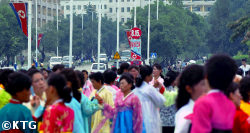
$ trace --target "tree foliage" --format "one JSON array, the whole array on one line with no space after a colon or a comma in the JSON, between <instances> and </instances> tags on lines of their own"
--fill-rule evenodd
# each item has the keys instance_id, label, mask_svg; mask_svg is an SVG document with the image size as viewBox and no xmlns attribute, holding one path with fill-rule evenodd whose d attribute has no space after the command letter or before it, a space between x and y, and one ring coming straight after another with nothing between
<instances>
[{"instance_id":1,"label":"tree foliage","mask_svg":"<svg viewBox=\"0 0 250 133\"><path fill-rule=\"evenodd\" d=\"M250 14L250 0L217 0L210 13L210 15L208 18L208 22L210 26L209 31L207 35L208 41L208 45L212 53L227 53L231 55L235 55L239 52L237 51L243 51L241 52L246 53L248 48L246 45L240 43L243 38L243 33L236 33L239 32L244 32L246 31L240 28L237 28L237 30L234 34L233 31L227 26L231 23L239 19L244 16ZM233 33L232 40L235 40L230 42L230 38ZM233 25L233 27L235 26L237 25Z\"/></svg>"},{"instance_id":2,"label":"tree foliage","mask_svg":"<svg viewBox=\"0 0 250 133\"><path fill-rule=\"evenodd\" d=\"M156 4L153 4L151 10L151 17L150 40L150 52L156 52L160 56L168 60L173 61L178 58L194 58L204 55L206 50L204 49L206 41L205 42L206 24L202 17L190 12L190 11L170 5L165 5L161 2L159 5L159 21L156 20ZM145 18L148 13L148 6L143 8L137 8L137 24L142 30L142 55L145 59L147 51L147 38L148 22ZM129 26L133 24L133 19L126 24Z\"/></svg>"},{"instance_id":3,"label":"tree foliage","mask_svg":"<svg viewBox=\"0 0 250 133\"><path fill-rule=\"evenodd\" d=\"M17 20L14 13L8 4L7 1L3 1L1 2L0 3L0 40L1 44L0 51L2 59L4 57L8 58L7 59L7 63L8 65L11 60L13 63L14 57L21 53L21 51L27 48L27 39L22 30L18 24Z\"/></svg>"},{"instance_id":4,"label":"tree foliage","mask_svg":"<svg viewBox=\"0 0 250 133\"><path fill-rule=\"evenodd\" d=\"M87 14L83 14L83 30L82 27L82 15L73 15L73 55L78 58L82 55L87 58L91 58L92 54L96 55L97 51L98 28L98 17L95 10L92 13L90 5L89 5L87 10ZM39 50L41 53L48 52L56 54L57 39L58 37L59 56L65 56L69 54L69 29L70 21L68 17L66 18L61 17L60 20L58 33L56 27L56 20L46 25L42 31L44 33L44 37L41 43ZM101 33L102 31L101 40L101 53L105 53L109 56L115 53L116 47L116 22L112 21L106 17L102 17L102 22ZM121 25L120 30L120 40L125 40L125 37L121 34L124 29Z\"/></svg>"}]
</instances>

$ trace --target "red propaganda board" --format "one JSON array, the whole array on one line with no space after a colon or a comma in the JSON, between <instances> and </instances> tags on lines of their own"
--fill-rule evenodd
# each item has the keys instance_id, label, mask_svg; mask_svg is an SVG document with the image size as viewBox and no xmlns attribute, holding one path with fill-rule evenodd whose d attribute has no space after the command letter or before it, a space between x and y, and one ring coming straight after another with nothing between
<instances>
[{"instance_id":1,"label":"red propaganda board","mask_svg":"<svg viewBox=\"0 0 250 133\"><path fill-rule=\"evenodd\" d=\"M141 29L140 29L136 27L133 28L132 30L131 28L130 35L133 39L139 39L141 36Z\"/></svg>"},{"instance_id":2,"label":"red propaganda board","mask_svg":"<svg viewBox=\"0 0 250 133\"><path fill-rule=\"evenodd\" d=\"M132 37L130 35L130 31L125 32L127 33L127 37L129 44L130 48L131 46L131 41Z\"/></svg>"}]
</instances>

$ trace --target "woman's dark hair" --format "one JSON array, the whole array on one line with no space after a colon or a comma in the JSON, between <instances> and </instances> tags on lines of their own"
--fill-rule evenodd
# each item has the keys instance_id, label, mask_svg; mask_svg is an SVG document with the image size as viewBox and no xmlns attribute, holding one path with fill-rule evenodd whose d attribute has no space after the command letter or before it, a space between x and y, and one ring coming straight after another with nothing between
<instances>
[{"instance_id":1,"label":"woman's dark hair","mask_svg":"<svg viewBox=\"0 0 250 133\"><path fill-rule=\"evenodd\" d=\"M187 92L186 87L187 85L191 87L192 87L198 83L205 78L204 69L204 67L199 65L194 64L192 65L187 66L181 74L179 79L178 86L178 94L176 100L176 105L178 111L182 106L183 106L188 103L188 102L191 97L190 93Z\"/></svg>"},{"instance_id":2,"label":"woman's dark hair","mask_svg":"<svg viewBox=\"0 0 250 133\"><path fill-rule=\"evenodd\" d=\"M151 75L153 71L152 67L151 67L147 65L143 65L145 66L141 66L140 69L140 76L136 78L136 87L140 87L145 79L146 77Z\"/></svg>"},{"instance_id":3,"label":"woman's dark hair","mask_svg":"<svg viewBox=\"0 0 250 133\"><path fill-rule=\"evenodd\" d=\"M14 73L14 71L9 69L5 69L1 71L0 74L0 82L5 88L7 86L8 82L8 76L12 73Z\"/></svg>"},{"instance_id":4,"label":"woman's dark hair","mask_svg":"<svg viewBox=\"0 0 250 133\"><path fill-rule=\"evenodd\" d=\"M178 75L178 73L174 71L170 70L166 75L164 79L164 85L165 87L169 87L176 79Z\"/></svg>"},{"instance_id":5,"label":"woman's dark hair","mask_svg":"<svg viewBox=\"0 0 250 133\"><path fill-rule=\"evenodd\" d=\"M34 74L39 73L40 73L40 71L36 69L32 68L30 68L27 73L31 78L32 78Z\"/></svg>"},{"instance_id":6,"label":"woman's dark hair","mask_svg":"<svg viewBox=\"0 0 250 133\"><path fill-rule=\"evenodd\" d=\"M55 73L53 73L49 76L48 81L48 85L51 86L55 87L57 91L58 95L61 99L63 99L64 102L68 103L70 102L72 97L71 96L71 88L68 88L67 86L67 82L65 76L61 74Z\"/></svg>"},{"instance_id":7,"label":"woman's dark hair","mask_svg":"<svg viewBox=\"0 0 250 133\"><path fill-rule=\"evenodd\" d=\"M64 75L65 76L67 81L71 83L72 87L72 89L71 87L73 93L73 97L80 102L81 100L81 92L78 91L78 90L80 87L80 81L78 77L74 71L73 69L67 68L68 69L63 69L60 73Z\"/></svg>"},{"instance_id":8,"label":"woman's dark hair","mask_svg":"<svg viewBox=\"0 0 250 133\"><path fill-rule=\"evenodd\" d=\"M236 74L237 74L242 76L243 74L243 70L240 68L238 68Z\"/></svg>"},{"instance_id":9,"label":"woman's dark hair","mask_svg":"<svg viewBox=\"0 0 250 133\"><path fill-rule=\"evenodd\" d=\"M115 80L117 76L115 72L111 70L107 70L103 73L104 79L104 83L109 84L110 84L115 81Z\"/></svg>"},{"instance_id":10,"label":"woman's dark hair","mask_svg":"<svg viewBox=\"0 0 250 133\"><path fill-rule=\"evenodd\" d=\"M53 72L56 72L58 70L62 70L66 67L65 66L61 64L59 64L55 65L52 69Z\"/></svg>"},{"instance_id":11,"label":"woman's dark hair","mask_svg":"<svg viewBox=\"0 0 250 133\"><path fill-rule=\"evenodd\" d=\"M250 76L247 76L243 78L240 82L240 88L239 86L240 92L244 101L247 102L248 102L250 98L248 94L250 93Z\"/></svg>"},{"instance_id":12,"label":"woman's dark hair","mask_svg":"<svg viewBox=\"0 0 250 133\"><path fill-rule=\"evenodd\" d=\"M207 62L205 65L205 71L209 84L212 88L212 89L216 89L215 88L220 90L223 92L227 89L232 82L234 78L238 68L235 61L229 56L227 55L222 54L219 54L212 56Z\"/></svg>"},{"instance_id":13,"label":"woman's dark hair","mask_svg":"<svg viewBox=\"0 0 250 133\"><path fill-rule=\"evenodd\" d=\"M127 72L123 74L122 75L119 81L119 82L123 79L124 79L129 83L127 84L132 84L131 90L133 90L135 88L134 83L134 79L132 75L129 73Z\"/></svg>"},{"instance_id":14,"label":"woman's dark hair","mask_svg":"<svg viewBox=\"0 0 250 133\"><path fill-rule=\"evenodd\" d=\"M128 69L128 71L132 71L130 70L135 69L139 72L139 67L135 65L130 65Z\"/></svg>"},{"instance_id":15,"label":"woman's dark hair","mask_svg":"<svg viewBox=\"0 0 250 133\"><path fill-rule=\"evenodd\" d=\"M11 73L8 77L8 82L5 90L11 95L13 96L14 95L18 92L20 92L24 90L24 89L29 90L31 86L31 82L32 82L30 77L27 75L23 73L19 72L13 72L15 73Z\"/></svg>"},{"instance_id":16,"label":"woman's dark hair","mask_svg":"<svg viewBox=\"0 0 250 133\"><path fill-rule=\"evenodd\" d=\"M238 84L234 82L233 81L227 89L226 89L225 93L227 96L228 98L230 95L230 93L235 93L236 90L239 89L239 84Z\"/></svg>"},{"instance_id":17,"label":"woman's dark hair","mask_svg":"<svg viewBox=\"0 0 250 133\"><path fill-rule=\"evenodd\" d=\"M116 67L112 67L111 70L115 72L116 74L117 72L117 68Z\"/></svg>"},{"instance_id":18,"label":"woman's dark hair","mask_svg":"<svg viewBox=\"0 0 250 133\"><path fill-rule=\"evenodd\" d=\"M82 74L84 71L88 76L88 71L86 70L82 70Z\"/></svg>"},{"instance_id":19,"label":"woman's dark hair","mask_svg":"<svg viewBox=\"0 0 250 133\"><path fill-rule=\"evenodd\" d=\"M95 72L97 73L92 73L89 77L89 79L96 80L94 81L100 82L101 80L101 84L104 84L104 78L102 73L100 72Z\"/></svg>"},{"instance_id":20,"label":"woman's dark hair","mask_svg":"<svg viewBox=\"0 0 250 133\"><path fill-rule=\"evenodd\" d=\"M21 69L17 71L20 72L26 74L27 74L28 71L24 69Z\"/></svg>"},{"instance_id":21,"label":"woman's dark hair","mask_svg":"<svg viewBox=\"0 0 250 133\"><path fill-rule=\"evenodd\" d=\"M84 74L80 71L79 70L75 70L75 72L77 75L80 81L80 87L83 87L84 83L85 85L84 78Z\"/></svg>"},{"instance_id":22,"label":"woman's dark hair","mask_svg":"<svg viewBox=\"0 0 250 133\"><path fill-rule=\"evenodd\" d=\"M125 62L121 64L119 69L118 69L117 73L120 75L124 73L124 70L128 70L128 69L130 65L126 62Z\"/></svg>"}]
</instances>

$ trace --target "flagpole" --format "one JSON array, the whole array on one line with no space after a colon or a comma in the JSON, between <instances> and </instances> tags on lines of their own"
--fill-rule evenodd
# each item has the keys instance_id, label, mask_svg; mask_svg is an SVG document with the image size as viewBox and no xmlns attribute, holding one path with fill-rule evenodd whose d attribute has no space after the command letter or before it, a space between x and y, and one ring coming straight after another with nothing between
<instances>
[{"instance_id":1,"label":"flagpole","mask_svg":"<svg viewBox=\"0 0 250 133\"><path fill-rule=\"evenodd\" d=\"M30 0L28 2L28 70L31 66L31 27L32 15L31 10L32 12L32 1Z\"/></svg>"},{"instance_id":2,"label":"flagpole","mask_svg":"<svg viewBox=\"0 0 250 133\"><path fill-rule=\"evenodd\" d=\"M100 69L100 50L101 36L101 23L102 17L101 19L102 15L101 17L101 10L102 12L101 8L102 4L101 5L101 0L100 0L98 12L98 63L97 67L99 71Z\"/></svg>"},{"instance_id":3,"label":"flagpole","mask_svg":"<svg viewBox=\"0 0 250 133\"><path fill-rule=\"evenodd\" d=\"M69 54L69 66L71 69L72 65L72 46L73 32L73 0L70 0L70 39Z\"/></svg>"},{"instance_id":4,"label":"flagpole","mask_svg":"<svg viewBox=\"0 0 250 133\"><path fill-rule=\"evenodd\" d=\"M119 20L120 10L120 0L118 0L117 5L117 51L119 54L119 26L120 18ZM119 66L119 61L118 59L116 64L117 70Z\"/></svg>"},{"instance_id":5,"label":"flagpole","mask_svg":"<svg viewBox=\"0 0 250 133\"><path fill-rule=\"evenodd\" d=\"M150 48L149 50L150 46L150 0L149 1L148 14L148 36L147 49L147 64L149 64L149 58Z\"/></svg>"},{"instance_id":6,"label":"flagpole","mask_svg":"<svg viewBox=\"0 0 250 133\"><path fill-rule=\"evenodd\" d=\"M38 41L37 37L38 39L37 34L37 0L35 1L36 3L36 19L35 17L36 21L35 19L36 23L36 62L38 62L38 56L37 58L38 50L38 45L37 47L38 43Z\"/></svg>"},{"instance_id":7,"label":"flagpole","mask_svg":"<svg viewBox=\"0 0 250 133\"><path fill-rule=\"evenodd\" d=\"M159 0L157 0L157 19L158 21L159 13Z\"/></svg>"},{"instance_id":8,"label":"flagpole","mask_svg":"<svg viewBox=\"0 0 250 133\"><path fill-rule=\"evenodd\" d=\"M58 25L58 4L59 4L58 0L57 1L57 58L58 56L58 28L59 30Z\"/></svg>"},{"instance_id":9,"label":"flagpole","mask_svg":"<svg viewBox=\"0 0 250 133\"><path fill-rule=\"evenodd\" d=\"M136 27L136 1L134 1L134 27Z\"/></svg>"}]
</instances>

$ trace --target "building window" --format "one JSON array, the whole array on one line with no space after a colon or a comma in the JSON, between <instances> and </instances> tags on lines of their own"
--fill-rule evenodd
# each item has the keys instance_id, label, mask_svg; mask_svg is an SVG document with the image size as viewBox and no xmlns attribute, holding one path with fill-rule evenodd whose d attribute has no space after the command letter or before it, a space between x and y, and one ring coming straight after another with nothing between
<instances>
[{"instance_id":1,"label":"building window","mask_svg":"<svg viewBox=\"0 0 250 133\"><path fill-rule=\"evenodd\" d=\"M121 10L121 12L124 12L124 7L122 7Z\"/></svg>"},{"instance_id":2,"label":"building window","mask_svg":"<svg viewBox=\"0 0 250 133\"><path fill-rule=\"evenodd\" d=\"M77 9L76 8L75 4L74 6L73 4L73 10Z\"/></svg>"},{"instance_id":3,"label":"building window","mask_svg":"<svg viewBox=\"0 0 250 133\"><path fill-rule=\"evenodd\" d=\"M124 0L121 0L121 2L124 2Z\"/></svg>"},{"instance_id":4,"label":"building window","mask_svg":"<svg viewBox=\"0 0 250 133\"><path fill-rule=\"evenodd\" d=\"M116 8L116 13L118 10L118 8Z\"/></svg>"},{"instance_id":5,"label":"building window","mask_svg":"<svg viewBox=\"0 0 250 133\"><path fill-rule=\"evenodd\" d=\"M121 21L124 22L125 20L126 19L122 18Z\"/></svg>"},{"instance_id":6,"label":"building window","mask_svg":"<svg viewBox=\"0 0 250 133\"><path fill-rule=\"evenodd\" d=\"M68 4L66 7L66 10L70 10L70 6Z\"/></svg>"},{"instance_id":7,"label":"building window","mask_svg":"<svg viewBox=\"0 0 250 133\"><path fill-rule=\"evenodd\" d=\"M127 21L131 20L129 19L131 18L127 18Z\"/></svg>"},{"instance_id":8,"label":"building window","mask_svg":"<svg viewBox=\"0 0 250 133\"><path fill-rule=\"evenodd\" d=\"M84 9L87 9L87 5L84 5Z\"/></svg>"},{"instance_id":9,"label":"building window","mask_svg":"<svg viewBox=\"0 0 250 133\"><path fill-rule=\"evenodd\" d=\"M110 4L112 1L113 0L109 0Z\"/></svg>"},{"instance_id":10,"label":"building window","mask_svg":"<svg viewBox=\"0 0 250 133\"><path fill-rule=\"evenodd\" d=\"M81 10L81 5L78 5L78 10Z\"/></svg>"},{"instance_id":11,"label":"building window","mask_svg":"<svg viewBox=\"0 0 250 133\"><path fill-rule=\"evenodd\" d=\"M130 0L127 0L127 2L130 2Z\"/></svg>"},{"instance_id":12,"label":"building window","mask_svg":"<svg viewBox=\"0 0 250 133\"><path fill-rule=\"evenodd\" d=\"M104 5L104 9L107 9L107 5Z\"/></svg>"},{"instance_id":13,"label":"building window","mask_svg":"<svg viewBox=\"0 0 250 133\"><path fill-rule=\"evenodd\" d=\"M51 8L48 8L48 16L51 16Z\"/></svg>"},{"instance_id":14,"label":"building window","mask_svg":"<svg viewBox=\"0 0 250 133\"><path fill-rule=\"evenodd\" d=\"M53 16L55 17L57 13L55 8L54 10L53 8Z\"/></svg>"},{"instance_id":15,"label":"building window","mask_svg":"<svg viewBox=\"0 0 250 133\"><path fill-rule=\"evenodd\" d=\"M95 8L93 9L96 9L96 5L92 6Z\"/></svg>"},{"instance_id":16,"label":"building window","mask_svg":"<svg viewBox=\"0 0 250 133\"><path fill-rule=\"evenodd\" d=\"M64 6L62 6L62 10L64 10Z\"/></svg>"},{"instance_id":17,"label":"building window","mask_svg":"<svg viewBox=\"0 0 250 133\"><path fill-rule=\"evenodd\" d=\"M130 7L127 7L127 12L130 12Z\"/></svg>"},{"instance_id":18,"label":"building window","mask_svg":"<svg viewBox=\"0 0 250 133\"><path fill-rule=\"evenodd\" d=\"M112 8L109 8L109 12L112 13Z\"/></svg>"}]
</instances>

